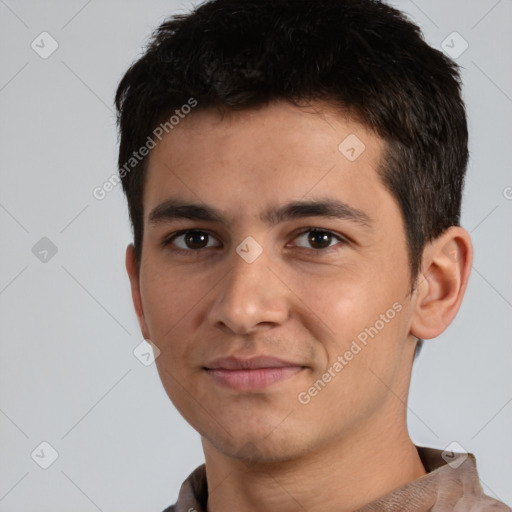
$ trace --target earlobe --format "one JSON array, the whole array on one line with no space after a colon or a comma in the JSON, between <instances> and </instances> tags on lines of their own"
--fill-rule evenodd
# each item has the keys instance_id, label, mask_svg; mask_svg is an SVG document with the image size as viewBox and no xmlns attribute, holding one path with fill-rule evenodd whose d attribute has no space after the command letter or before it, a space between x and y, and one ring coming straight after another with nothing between
<instances>
[{"instance_id":1,"label":"earlobe","mask_svg":"<svg viewBox=\"0 0 512 512\"><path fill-rule=\"evenodd\" d=\"M472 265L473 250L469 233L460 226L451 226L442 235L425 247L422 260L422 271L418 277L417 284L414 294L414 311L411 326L411 334L420 339L431 339L441 334L452 321L459 309L466 289Z\"/></svg>"},{"instance_id":2,"label":"earlobe","mask_svg":"<svg viewBox=\"0 0 512 512\"><path fill-rule=\"evenodd\" d=\"M136 261L134 245L129 243L126 250L126 254L125 263L130 282L132 298L142 335L143 335L144 339L150 339L149 330L147 326L143 309L141 294L140 290L139 269Z\"/></svg>"}]
</instances>

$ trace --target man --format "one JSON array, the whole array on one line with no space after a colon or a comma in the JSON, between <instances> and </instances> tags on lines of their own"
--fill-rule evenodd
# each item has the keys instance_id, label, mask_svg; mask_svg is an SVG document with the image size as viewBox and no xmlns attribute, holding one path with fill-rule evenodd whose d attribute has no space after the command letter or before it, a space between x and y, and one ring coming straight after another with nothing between
<instances>
[{"instance_id":1,"label":"man","mask_svg":"<svg viewBox=\"0 0 512 512\"><path fill-rule=\"evenodd\" d=\"M462 188L468 156L466 119L456 65L425 43L417 27L392 7L371 0L213 0L161 24L145 54L124 75L116 94L120 131L119 169L134 231L134 243L127 248L126 263L142 335L158 349L157 367L166 392L181 414L200 433L206 461L185 480L177 503L166 511L236 511L509 510L504 504L483 495L473 457L414 446L407 431L406 406L413 361L420 340L435 338L447 328L459 309L471 269L472 247L469 235L459 224Z\"/></svg>"}]
</instances>

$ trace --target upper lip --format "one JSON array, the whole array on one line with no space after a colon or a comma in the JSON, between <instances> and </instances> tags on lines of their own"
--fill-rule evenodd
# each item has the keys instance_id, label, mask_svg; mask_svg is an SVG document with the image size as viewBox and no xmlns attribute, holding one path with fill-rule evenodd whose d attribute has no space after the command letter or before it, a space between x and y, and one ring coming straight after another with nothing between
<instances>
[{"instance_id":1,"label":"upper lip","mask_svg":"<svg viewBox=\"0 0 512 512\"><path fill-rule=\"evenodd\" d=\"M238 370L247 369L270 368L295 367L302 367L303 365L287 361L271 356L260 355L247 358L232 357L223 357L214 360L204 366L208 369L215 369Z\"/></svg>"}]
</instances>

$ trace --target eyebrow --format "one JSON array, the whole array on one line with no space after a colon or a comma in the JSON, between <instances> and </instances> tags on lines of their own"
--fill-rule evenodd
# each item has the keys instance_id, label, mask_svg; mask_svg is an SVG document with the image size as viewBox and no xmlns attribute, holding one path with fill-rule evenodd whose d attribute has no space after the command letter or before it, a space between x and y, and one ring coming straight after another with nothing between
<instances>
[{"instance_id":1,"label":"eyebrow","mask_svg":"<svg viewBox=\"0 0 512 512\"><path fill-rule=\"evenodd\" d=\"M366 227L371 227L372 221L366 213L341 201L332 199L304 201L292 201L281 206L272 208L262 213L259 217L261 221L270 226L274 226L285 221L315 216L338 219L347 220ZM178 199L169 199L155 207L150 213L148 218L150 225L156 225L179 219L199 220L219 223L228 227L229 221L220 210L210 205L189 203Z\"/></svg>"}]
</instances>

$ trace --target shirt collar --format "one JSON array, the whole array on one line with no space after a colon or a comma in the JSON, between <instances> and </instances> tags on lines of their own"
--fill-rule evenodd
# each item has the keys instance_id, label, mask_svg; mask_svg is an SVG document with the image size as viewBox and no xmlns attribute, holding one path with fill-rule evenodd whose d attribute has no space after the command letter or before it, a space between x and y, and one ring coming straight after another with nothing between
<instances>
[{"instance_id":1,"label":"shirt collar","mask_svg":"<svg viewBox=\"0 0 512 512\"><path fill-rule=\"evenodd\" d=\"M473 454L448 452L426 447L416 446L419 455L427 473L419 478L396 489L359 509L357 512L391 512L401 510L406 510L410 512L455 510L455 503L458 507L457 510L482 510L472 506L494 505L493 510L511 511L508 507L484 495L479 479L476 467L476 460ZM194 470L182 484L176 505L163 512L188 512L192 509L197 512L206 512L206 507L208 492L205 465L203 464Z\"/></svg>"}]
</instances>

